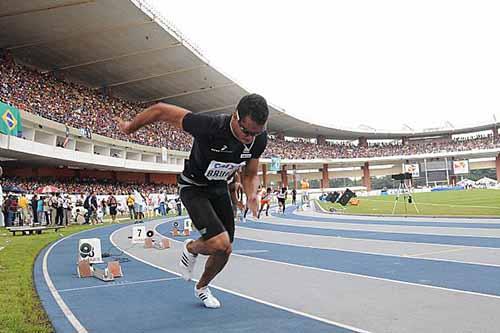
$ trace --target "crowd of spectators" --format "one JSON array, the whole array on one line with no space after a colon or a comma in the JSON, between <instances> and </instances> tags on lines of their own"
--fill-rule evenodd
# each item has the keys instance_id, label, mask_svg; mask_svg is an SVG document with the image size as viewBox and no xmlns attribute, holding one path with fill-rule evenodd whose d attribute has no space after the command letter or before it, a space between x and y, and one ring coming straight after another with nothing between
<instances>
[{"instance_id":1,"label":"crowd of spectators","mask_svg":"<svg viewBox=\"0 0 500 333\"><path fill-rule=\"evenodd\" d=\"M466 138L459 138L446 141L438 141L418 143L404 144L395 142L391 143L370 143L365 147L349 143L326 143L321 145L305 140L295 140L291 141L282 139L274 138L271 140L263 156L268 157L278 156L284 159L303 159L326 158L361 158L390 156L422 154L455 151L463 151L500 148L500 140L490 135L486 136L477 136Z\"/></svg>"},{"instance_id":2,"label":"crowd of spectators","mask_svg":"<svg viewBox=\"0 0 500 333\"><path fill-rule=\"evenodd\" d=\"M150 125L129 136L118 131L113 118L117 116L126 119L130 119L147 106L106 95L99 91L74 83L68 82L51 73L44 74L16 63L5 54L0 57L0 100L21 109L70 126L94 133L113 138L151 146L183 151L189 151L192 143L191 136L165 123L158 123ZM302 139L290 141L270 136L268 146L263 157L277 156L286 159L342 158L359 158L417 154L448 151L461 151L475 149L495 148L500 146L499 141L490 137L477 137L465 139L450 140L445 142L427 142L418 144L384 143L371 143L366 147L349 143L332 143L318 144Z\"/></svg>"},{"instance_id":3,"label":"crowd of spectators","mask_svg":"<svg viewBox=\"0 0 500 333\"><path fill-rule=\"evenodd\" d=\"M12 59L5 55L0 58L0 100L17 108L76 128L89 129L91 133L131 142L152 146L186 151L190 149L192 139L189 135L172 127L166 123L158 123L150 125L131 135L125 135L118 130L113 117L119 117L126 119L131 119L146 106L108 96L96 90L77 84L62 80L51 73L43 74L37 71L15 63Z\"/></svg>"},{"instance_id":4,"label":"crowd of spectators","mask_svg":"<svg viewBox=\"0 0 500 333\"><path fill-rule=\"evenodd\" d=\"M89 178L81 179L76 178L63 181L50 178L30 178L4 177L1 182L3 188L6 189L16 187L28 193L35 193L37 189L49 185L54 186L64 193L71 194L78 194L89 193L94 191L100 194L114 193L116 195L125 195L134 191L138 190L143 193L159 193L161 190L168 194L173 194L177 193L177 185L156 184L152 183L137 184L99 179L93 179Z\"/></svg>"}]
</instances>

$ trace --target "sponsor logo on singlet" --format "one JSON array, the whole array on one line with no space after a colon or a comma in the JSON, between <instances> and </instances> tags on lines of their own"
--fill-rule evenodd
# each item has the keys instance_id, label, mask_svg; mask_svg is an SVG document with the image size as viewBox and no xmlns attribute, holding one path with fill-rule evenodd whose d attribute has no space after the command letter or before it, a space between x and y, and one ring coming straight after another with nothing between
<instances>
[{"instance_id":1,"label":"sponsor logo on singlet","mask_svg":"<svg viewBox=\"0 0 500 333\"><path fill-rule=\"evenodd\" d=\"M235 173L241 164L226 162L211 161L205 173L205 177L209 180L226 180Z\"/></svg>"}]
</instances>

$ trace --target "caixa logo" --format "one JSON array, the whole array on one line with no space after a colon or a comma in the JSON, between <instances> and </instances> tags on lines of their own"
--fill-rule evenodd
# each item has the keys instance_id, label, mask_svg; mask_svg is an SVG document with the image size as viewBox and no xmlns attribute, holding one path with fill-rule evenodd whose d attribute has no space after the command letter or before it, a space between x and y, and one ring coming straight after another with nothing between
<instances>
[{"instance_id":1,"label":"caixa logo","mask_svg":"<svg viewBox=\"0 0 500 333\"><path fill-rule=\"evenodd\" d=\"M229 163L225 163L215 162L213 166L213 168L218 169L233 169L238 167L238 165L237 164Z\"/></svg>"}]
</instances>

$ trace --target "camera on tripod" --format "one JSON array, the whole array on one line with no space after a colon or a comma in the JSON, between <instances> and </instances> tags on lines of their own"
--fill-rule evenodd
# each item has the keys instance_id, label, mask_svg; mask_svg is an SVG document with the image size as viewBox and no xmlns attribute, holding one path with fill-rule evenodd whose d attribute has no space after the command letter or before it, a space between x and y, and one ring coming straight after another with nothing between
<instances>
[{"instance_id":1,"label":"camera on tripod","mask_svg":"<svg viewBox=\"0 0 500 333\"><path fill-rule=\"evenodd\" d=\"M406 180L411 180L412 178L412 174L408 172L405 173L395 174L392 175L392 179L395 180L403 181Z\"/></svg>"}]
</instances>

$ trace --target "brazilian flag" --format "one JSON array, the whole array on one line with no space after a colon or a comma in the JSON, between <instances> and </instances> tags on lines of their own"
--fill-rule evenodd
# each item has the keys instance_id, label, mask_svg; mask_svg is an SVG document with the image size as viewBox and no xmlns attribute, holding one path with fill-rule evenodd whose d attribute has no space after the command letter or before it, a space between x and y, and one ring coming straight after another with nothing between
<instances>
[{"instance_id":1,"label":"brazilian flag","mask_svg":"<svg viewBox=\"0 0 500 333\"><path fill-rule=\"evenodd\" d=\"M22 132L22 127L20 111L19 110L4 103L0 102L0 133L9 135L20 136Z\"/></svg>"}]
</instances>

